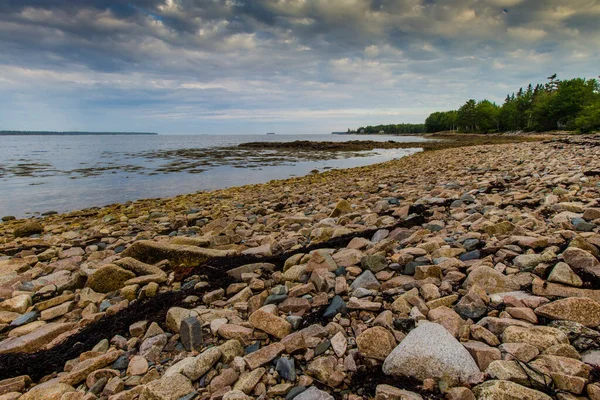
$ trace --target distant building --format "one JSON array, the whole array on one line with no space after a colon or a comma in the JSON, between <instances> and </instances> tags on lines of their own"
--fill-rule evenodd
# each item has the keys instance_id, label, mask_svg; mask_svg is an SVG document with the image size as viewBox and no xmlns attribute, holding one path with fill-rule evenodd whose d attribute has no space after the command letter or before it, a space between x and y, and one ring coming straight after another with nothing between
<instances>
[{"instance_id":1,"label":"distant building","mask_svg":"<svg viewBox=\"0 0 600 400\"><path fill-rule=\"evenodd\" d=\"M364 134L365 132L364 128L363 130L362 128L359 133Z\"/></svg>"}]
</instances>

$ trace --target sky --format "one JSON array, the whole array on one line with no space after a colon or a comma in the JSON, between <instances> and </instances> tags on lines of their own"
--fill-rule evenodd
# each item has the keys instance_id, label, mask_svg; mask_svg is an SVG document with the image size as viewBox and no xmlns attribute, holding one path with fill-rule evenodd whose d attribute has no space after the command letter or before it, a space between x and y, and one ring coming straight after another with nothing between
<instances>
[{"instance_id":1,"label":"sky","mask_svg":"<svg viewBox=\"0 0 600 400\"><path fill-rule=\"evenodd\" d=\"M553 72L563 79L577 77L594 78L600 74L600 0L129 0L0 0L0 129L29 130L147 131L163 134L318 134L370 125L393 123L422 123L430 112L457 108L468 99L489 99L501 104L506 95L529 83L544 82Z\"/></svg>"}]
</instances>

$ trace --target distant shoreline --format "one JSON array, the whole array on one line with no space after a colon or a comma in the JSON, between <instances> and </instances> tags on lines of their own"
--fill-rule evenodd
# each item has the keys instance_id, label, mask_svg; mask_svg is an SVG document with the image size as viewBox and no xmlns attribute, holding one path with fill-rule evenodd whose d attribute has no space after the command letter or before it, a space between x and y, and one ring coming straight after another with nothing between
<instances>
[{"instance_id":1,"label":"distant shoreline","mask_svg":"<svg viewBox=\"0 0 600 400\"><path fill-rule=\"evenodd\" d=\"M66 136L89 135L158 135L158 133L144 132L98 132L76 131L66 131L62 132L58 131L0 131L0 136Z\"/></svg>"}]
</instances>

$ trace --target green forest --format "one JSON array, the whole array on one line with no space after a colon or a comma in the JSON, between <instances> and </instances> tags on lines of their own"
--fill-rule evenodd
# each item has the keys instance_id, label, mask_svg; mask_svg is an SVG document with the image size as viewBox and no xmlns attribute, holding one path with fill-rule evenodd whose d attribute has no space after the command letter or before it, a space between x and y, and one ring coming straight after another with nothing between
<instances>
[{"instance_id":1,"label":"green forest","mask_svg":"<svg viewBox=\"0 0 600 400\"><path fill-rule=\"evenodd\" d=\"M538 132L556 130L569 130L584 133L600 130L600 82L595 79L576 78L560 81L555 74L547 78L546 84L529 85L525 88L521 88L515 93L507 95L504 103L500 106L486 99L479 101L472 99L468 100L457 110L435 112L429 115L425 122L425 131L429 133L448 131L490 133L495 132L518 131Z\"/></svg>"},{"instance_id":2,"label":"green forest","mask_svg":"<svg viewBox=\"0 0 600 400\"><path fill-rule=\"evenodd\" d=\"M369 126L361 127L355 130L348 129L347 133L354 133L375 134L379 133L392 134L413 134L424 133L426 132L426 128L425 124L414 124L405 123L401 124L393 124L383 125Z\"/></svg>"}]
</instances>

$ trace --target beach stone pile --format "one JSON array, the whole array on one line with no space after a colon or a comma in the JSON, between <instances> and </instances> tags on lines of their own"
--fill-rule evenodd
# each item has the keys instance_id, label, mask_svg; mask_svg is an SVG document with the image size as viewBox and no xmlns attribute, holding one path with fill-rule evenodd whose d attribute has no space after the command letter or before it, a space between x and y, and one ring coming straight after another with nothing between
<instances>
[{"instance_id":1,"label":"beach stone pile","mask_svg":"<svg viewBox=\"0 0 600 400\"><path fill-rule=\"evenodd\" d=\"M11 374L0 379L0 400L69 400L318 399L538 399L600 399L600 154L593 136L555 141L486 146L421 153L385 164L161 200L147 200L30 220L6 220L0 227L0 357L51 349L104 318L116 317L135 305L173 292L186 294L158 320L142 314L121 333L104 338L44 377ZM242 256L250 262L230 269L226 263ZM280 260L267 256L289 253Z\"/></svg>"}]
</instances>

